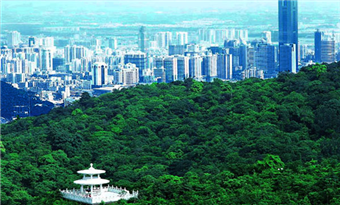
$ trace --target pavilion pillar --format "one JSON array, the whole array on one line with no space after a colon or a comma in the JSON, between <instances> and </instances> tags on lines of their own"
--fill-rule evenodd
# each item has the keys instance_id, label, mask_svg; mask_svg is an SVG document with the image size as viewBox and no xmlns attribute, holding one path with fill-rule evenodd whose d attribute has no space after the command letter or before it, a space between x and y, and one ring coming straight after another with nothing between
<instances>
[{"instance_id":1,"label":"pavilion pillar","mask_svg":"<svg viewBox=\"0 0 340 205\"><path fill-rule=\"evenodd\" d=\"M100 184L100 192L102 195L102 191L103 189L102 184Z\"/></svg>"},{"instance_id":2,"label":"pavilion pillar","mask_svg":"<svg viewBox=\"0 0 340 205\"><path fill-rule=\"evenodd\" d=\"M93 185L91 185L91 197L93 197Z\"/></svg>"},{"instance_id":3,"label":"pavilion pillar","mask_svg":"<svg viewBox=\"0 0 340 205\"><path fill-rule=\"evenodd\" d=\"M81 185L81 190L80 188L81 193L85 192L83 190L83 185Z\"/></svg>"}]
</instances>

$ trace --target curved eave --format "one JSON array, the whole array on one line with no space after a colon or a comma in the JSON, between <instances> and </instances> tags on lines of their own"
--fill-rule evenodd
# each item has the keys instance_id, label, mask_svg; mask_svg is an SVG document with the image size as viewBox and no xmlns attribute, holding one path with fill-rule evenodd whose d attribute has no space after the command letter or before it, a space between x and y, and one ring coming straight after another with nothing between
<instances>
[{"instance_id":1,"label":"curved eave","mask_svg":"<svg viewBox=\"0 0 340 205\"><path fill-rule=\"evenodd\" d=\"M84 185L95 185L106 184L110 182L109 180L103 179L89 179L83 180L85 179L82 179L74 181L75 184Z\"/></svg>"},{"instance_id":2,"label":"curved eave","mask_svg":"<svg viewBox=\"0 0 340 205\"><path fill-rule=\"evenodd\" d=\"M81 171L77 171L77 173L82 174L92 175L97 174L102 174L106 172L105 170L79 170Z\"/></svg>"}]
</instances>

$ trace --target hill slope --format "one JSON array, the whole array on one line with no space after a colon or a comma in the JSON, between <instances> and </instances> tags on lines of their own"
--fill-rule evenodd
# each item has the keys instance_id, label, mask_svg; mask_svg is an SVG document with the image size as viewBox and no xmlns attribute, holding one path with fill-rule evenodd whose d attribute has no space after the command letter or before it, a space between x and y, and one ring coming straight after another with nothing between
<instances>
[{"instance_id":1,"label":"hill slope","mask_svg":"<svg viewBox=\"0 0 340 205\"><path fill-rule=\"evenodd\" d=\"M189 79L184 82L138 86L93 98L84 93L81 100L69 107L53 109L49 114L36 117L17 120L2 127L2 192L1 199L4 204L77 204L62 199L58 193L59 189L78 187L71 183L80 177L75 171L88 167L91 162L98 168L108 170L104 177L111 180L111 184L126 187L130 190L140 190L140 198L128 202L136 204L308 204L337 204L340 196L340 63L328 65L320 65L304 68L297 74L282 73L278 78L266 80L250 79L234 83L228 83L217 80L212 83L197 82ZM127 203L122 201L117 204Z\"/></svg>"},{"instance_id":2,"label":"hill slope","mask_svg":"<svg viewBox=\"0 0 340 205\"><path fill-rule=\"evenodd\" d=\"M22 118L30 115L33 116L37 116L48 113L54 106L53 103L46 101L42 101L33 95L33 93L18 89L13 87L11 84L1 81L1 117L3 117L10 120L20 114ZM22 114L14 112L19 110ZM27 110L27 114L22 113ZM17 106L18 108L14 108Z\"/></svg>"}]
</instances>

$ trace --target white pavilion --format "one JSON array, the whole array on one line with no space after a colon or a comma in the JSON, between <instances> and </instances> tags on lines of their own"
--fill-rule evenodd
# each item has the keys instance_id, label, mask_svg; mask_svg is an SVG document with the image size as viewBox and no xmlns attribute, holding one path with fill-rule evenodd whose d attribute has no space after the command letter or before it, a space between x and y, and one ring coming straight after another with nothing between
<instances>
[{"instance_id":1,"label":"white pavilion","mask_svg":"<svg viewBox=\"0 0 340 205\"><path fill-rule=\"evenodd\" d=\"M111 186L110 185L102 186L109 183L109 180L103 179L99 176L107 171L103 170L99 170L94 168L92 162L89 169L77 171L78 174L83 174L83 178L79 180L74 181L75 184L81 185L80 189L64 190L60 190L63 197L67 199L76 201L88 204L98 204L102 202L108 203L117 201L121 199L127 200L131 198L138 198L138 191L134 191L130 192L124 188L120 188Z\"/></svg>"}]
</instances>

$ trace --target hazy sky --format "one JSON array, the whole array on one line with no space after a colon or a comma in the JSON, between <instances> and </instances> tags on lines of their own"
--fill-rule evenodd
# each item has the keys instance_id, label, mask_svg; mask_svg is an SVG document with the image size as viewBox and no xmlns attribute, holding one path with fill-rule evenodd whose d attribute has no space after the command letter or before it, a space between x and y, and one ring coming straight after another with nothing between
<instances>
[{"instance_id":1,"label":"hazy sky","mask_svg":"<svg viewBox=\"0 0 340 205\"><path fill-rule=\"evenodd\" d=\"M11 8L21 5L25 5L28 10L27 5L35 7L49 7L50 4L68 7L68 9L84 7L96 5L99 7L122 7L122 9L128 10L129 8L138 7L142 9L147 8L151 9L154 8L165 10L172 9L203 9L207 8L224 9L230 9L245 10L249 11L256 10L259 8L277 9L277 4L278 0L208 0L136 0L123 0L125 1L117 0L57 0L59 1L51 0L38 0L34 1L24 0L2 0L2 9ZM321 8L338 9L340 15L340 0L327 0L323 1L317 0L299 0L299 5L300 9ZM69 5L74 5L70 8Z\"/></svg>"},{"instance_id":2,"label":"hazy sky","mask_svg":"<svg viewBox=\"0 0 340 205\"><path fill-rule=\"evenodd\" d=\"M7 20L18 15L29 16L47 12L56 13L75 13L84 12L88 13L93 12L120 13L157 13L181 15L185 13L193 15L217 11L221 13L222 12L242 11L246 15L249 13L256 12L277 13L278 7L278 0L205 0L123 0L125 1L117 0L41 0L32 1L26 0L0 0L3 16ZM340 18L340 0L327 0L323 1L317 0L299 0L299 13L313 13L317 12L321 15L330 13L334 14L339 13L339 20Z\"/></svg>"}]
</instances>

